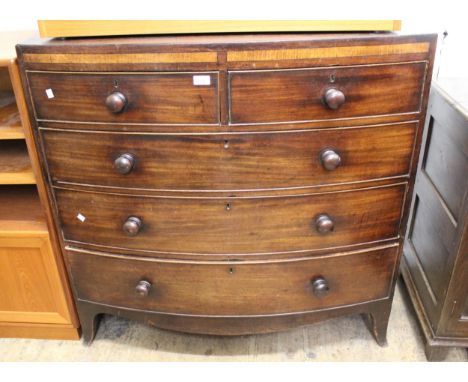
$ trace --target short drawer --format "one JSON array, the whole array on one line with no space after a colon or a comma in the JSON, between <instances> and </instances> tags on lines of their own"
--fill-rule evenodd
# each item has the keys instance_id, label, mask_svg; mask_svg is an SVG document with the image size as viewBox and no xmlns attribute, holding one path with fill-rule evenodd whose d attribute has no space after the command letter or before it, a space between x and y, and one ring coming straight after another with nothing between
<instances>
[{"instance_id":1,"label":"short drawer","mask_svg":"<svg viewBox=\"0 0 468 382\"><path fill-rule=\"evenodd\" d=\"M306 187L408 175L417 123L405 123L401 124L354 128L328 129L300 132L221 135L155 135L96 132L74 132L63 130L41 130L51 178L56 184L73 183L111 187L140 189L177 190L243 190Z\"/></svg>"},{"instance_id":2,"label":"short drawer","mask_svg":"<svg viewBox=\"0 0 468 382\"><path fill-rule=\"evenodd\" d=\"M138 73L70 73L48 72L28 72L28 79L37 120L85 122L174 124L217 124L219 120L218 103L218 76L217 72L191 73L156 73L152 72Z\"/></svg>"},{"instance_id":3,"label":"short drawer","mask_svg":"<svg viewBox=\"0 0 468 382\"><path fill-rule=\"evenodd\" d=\"M135 196L56 189L55 193L64 237L68 242L87 243L107 247L116 247L149 252L153 251L173 253L238 254L283 252L337 247L397 238L401 211L406 184L391 186L311 195L239 198L196 198Z\"/></svg>"},{"instance_id":4,"label":"short drawer","mask_svg":"<svg viewBox=\"0 0 468 382\"><path fill-rule=\"evenodd\" d=\"M365 65L360 66L281 70L234 71L229 73L230 103L230 123L237 124L296 122L372 116L405 113L416 113L420 111L423 86L426 74L426 62L415 62L413 63Z\"/></svg>"},{"instance_id":5,"label":"short drawer","mask_svg":"<svg viewBox=\"0 0 468 382\"><path fill-rule=\"evenodd\" d=\"M302 258L279 262L222 264L218 262L214 263L166 262L130 257L123 258L67 252L78 298L84 300L128 308L175 314L208 315L260 315L302 312L359 303L387 297L396 261L397 246L316 258Z\"/></svg>"}]
</instances>

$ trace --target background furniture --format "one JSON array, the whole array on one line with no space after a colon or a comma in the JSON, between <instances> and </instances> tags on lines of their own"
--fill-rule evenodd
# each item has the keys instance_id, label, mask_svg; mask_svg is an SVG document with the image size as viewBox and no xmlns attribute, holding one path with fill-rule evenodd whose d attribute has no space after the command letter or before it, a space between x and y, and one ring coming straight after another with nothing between
<instances>
[{"instance_id":1,"label":"background furniture","mask_svg":"<svg viewBox=\"0 0 468 382\"><path fill-rule=\"evenodd\" d=\"M162 34L224 33L273 32L310 32L317 31L321 32L328 31L336 32L341 31L397 31L401 29L401 20L396 20L38 20L40 36L44 38L55 37L71 37L127 35Z\"/></svg>"},{"instance_id":2,"label":"background furniture","mask_svg":"<svg viewBox=\"0 0 468 382\"><path fill-rule=\"evenodd\" d=\"M44 186L40 177L37 186L34 172L39 165L33 161L38 158L33 144L29 146L31 156L29 157L25 134L30 131L22 127L21 119L26 126L28 119L14 50L15 40L30 36L30 32L0 34L2 45L0 63L0 297L0 337L17 337L79 339L78 324L60 251L52 241L57 239L50 233L47 223L47 214L41 205L39 193Z\"/></svg>"},{"instance_id":3,"label":"background furniture","mask_svg":"<svg viewBox=\"0 0 468 382\"><path fill-rule=\"evenodd\" d=\"M440 360L445 357L448 346L457 346L468 347L468 142L468 81L461 79L447 79L432 87L429 104L427 124L425 130L423 147L412 204L411 217L404 248L404 260L402 264L403 276L427 342L426 351L428 360Z\"/></svg>"},{"instance_id":4,"label":"background furniture","mask_svg":"<svg viewBox=\"0 0 468 382\"><path fill-rule=\"evenodd\" d=\"M433 63L436 35L403 36L390 34L336 34L234 35L84 39L30 42L18 48L35 143L41 156L42 171L69 268L85 340L93 340L98 316L107 313L138 319L163 328L188 332L233 335L280 330L346 314L363 314L377 342L384 345L412 188Z\"/></svg>"}]
</instances>

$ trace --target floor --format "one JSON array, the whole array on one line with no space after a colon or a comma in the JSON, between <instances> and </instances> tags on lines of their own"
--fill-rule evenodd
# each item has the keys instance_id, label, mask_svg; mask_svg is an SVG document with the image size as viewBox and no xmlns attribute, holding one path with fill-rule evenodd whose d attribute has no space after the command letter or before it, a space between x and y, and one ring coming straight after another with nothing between
<instances>
[{"instance_id":1,"label":"floor","mask_svg":"<svg viewBox=\"0 0 468 382\"><path fill-rule=\"evenodd\" d=\"M423 342L403 285L400 279L397 288L388 331L388 346L383 348L376 344L359 316L341 318L281 333L238 337L212 337L182 334L160 330L141 324L110 316L105 316L98 331L95 341L91 346L84 346L81 341L61 341L18 339L0 339L0 361L7 361L425 361ZM451 349L446 361L468 361L467 349Z\"/></svg>"}]
</instances>

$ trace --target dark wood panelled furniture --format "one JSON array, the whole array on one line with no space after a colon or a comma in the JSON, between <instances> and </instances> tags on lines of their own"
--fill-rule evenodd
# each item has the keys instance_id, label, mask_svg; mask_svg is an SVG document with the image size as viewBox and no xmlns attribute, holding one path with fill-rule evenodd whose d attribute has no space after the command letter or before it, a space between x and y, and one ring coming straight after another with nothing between
<instances>
[{"instance_id":1,"label":"dark wood panelled furniture","mask_svg":"<svg viewBox=\"0 0 468 382\"><path fill-rule=\"evenodd\" d=\"M378 343L384 344L420 145L435 46L435 35L408 36L393 34L306 34L176 36L35 41L17 46L37 147L41 153L43 176L49 186L49 194L73 286L85 340L93 341L99 314L116 314L147 322L158 327L196 333L231 335L275 331L347 314L362 314Z\"/></svg>"},{"instance_id":2,"label":"dark wood panelled furniture","mask_svg":"<svg viewBox=\"0 0 468 382\"><path fill-rule=\"evenodd\" d=\"M443 360L450 346L468 347L468 143L468 99L464 99L468 82L460 79L452 94L450 82L444 81L432 87L425 131L423 147L412 205L410 221L404 247L403 275L426 340L426 355L429 360Z\"/></svg>"}]
</instances>

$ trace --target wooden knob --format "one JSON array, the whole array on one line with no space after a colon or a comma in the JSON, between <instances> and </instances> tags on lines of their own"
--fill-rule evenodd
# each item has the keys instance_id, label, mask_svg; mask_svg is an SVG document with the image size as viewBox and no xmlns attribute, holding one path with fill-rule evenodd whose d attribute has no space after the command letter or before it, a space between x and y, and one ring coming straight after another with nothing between
<instances>
[{"instance_id":1,"label":"wooden knob","mask_svg":"<svg viewBox=\"0 0 468 382\"><path fill-rule=\"evenodd\" d=\"M334 223L330 216L326 214L322 214L317 217L315 222L317 231L322 234L325 234L330 232L333 231L334 227Z\"/></svg>"},{"instance_id":2,"label":"wooden knob","mask_svg":"<svg viewBox=\"0 0 468 382\"><path fill-rule=\"evenodd\" d=\"M123 93L117 92L112 92L106 99L105 103L109 111L116 114L122 112L127 104L127 100Z\"/></svg>"},{"instance_id":3,"label":"wooden knob","mask_svg":"<svg viewBox=\"0 0 468 382\"><path fill-rule=\"evenodd\" d=\"M135 289L138 294L142 296L148 296L150 290L152 285L151 284L151 283L145 280L140 280L142 281L139 281Z\"/></svg>"},{"instance_id":4,"label":"wooden knob","mask_svg":"<svg viewBox=\"0 0 468 382\"><path fill-rule=\"evenodd\" d=\"M332 171L339 167L341 163L341 158L339 154L333 150L331 149L326 149L321 152L320 157L320 161L324 169L328 171Z\"/></svg>"},{"instance_id":5,"label":"wooden knob","mask_svg":"<svg viewBox=\"0 0 468 382\"><path fill-rule=\"evenodd\" d=\"M331 88L333 89L329 89L325 92L324 99L325 104L331 109L335 110L337 109L344 104L345 100L345 96L343 92L339 90L335 89Z\"/></svg>"},{"instance_id":6,"label":"wooden knob","mask_svg":"<svg viewBox=\"0 0 468 382\"><path fill-rule=\"evenodd\" d=\"M318 277L312 280L312 286L314 295L318 297L321 297L325 295L329 292L329 287L328 283L325 278L321 277Z\"/></svg>"},{"instance_id":7,"label":"wooden knob","mask_svg":"<svg viewBox=\"0 0 468 382\"><path fill-rule=\"evenodd\" d=\"M123 225L123 231L129 236L136 236L139 232L141 228L142 224L142 220L137 217L132 216L127 219Z\"/></svg>"},{"instance_id":8,"label":"wooden knob","mask_svg":"<svg viewBox=\"0 0 468 382\"><path fill-rule=\"evenodd\" d=\"M119 173L124 175L130 173L132 170L135 162L134 157L130 154L124 154L120 156L114 161L114 167Z\"/></svg>"}]
</instances>

